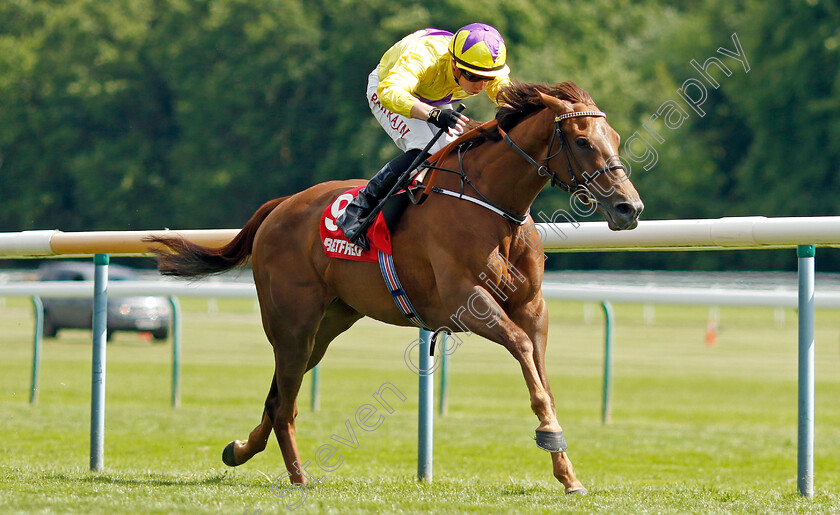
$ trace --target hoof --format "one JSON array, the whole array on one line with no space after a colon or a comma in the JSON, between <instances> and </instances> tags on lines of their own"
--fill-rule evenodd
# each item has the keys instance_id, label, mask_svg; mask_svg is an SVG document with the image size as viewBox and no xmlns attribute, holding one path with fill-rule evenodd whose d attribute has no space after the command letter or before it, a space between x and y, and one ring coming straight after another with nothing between
<instances>
[{"instance_id":1,"label":"hoof","mask_svg":"<svg viewBox=\"0 0 840 515\"><path fill-rule=\"evenodd\" d=\"M237 441L231 441L224 449L222 455L223 462L230 467L234 467L238 465L236 462L234 454L234 446Z\"/></svg>"},{"instance_id":2,"label":"hoof","mask_svg":"<svg viewBox=\"0 0 840 515\"><path fill-rule=\"evenodd\" d=\"M566 492L566 495L576 495L581 496L588 495L588 490L585 488L578 488Z\"/></svg>"}]
</instances>

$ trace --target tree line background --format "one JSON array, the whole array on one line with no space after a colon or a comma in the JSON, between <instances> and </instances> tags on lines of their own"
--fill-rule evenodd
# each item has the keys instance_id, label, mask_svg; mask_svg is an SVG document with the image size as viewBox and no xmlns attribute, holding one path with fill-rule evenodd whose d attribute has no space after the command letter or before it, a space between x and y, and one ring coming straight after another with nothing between
<instances>
[{"instance_id":1,"label":"tree line background","mask_svg":"<svg viewBox=\"0 0 840 515\"><path fill-rule=\"evenodd\" d=\"M451 30L478 20L496 26L506 39L513 78L530 82L574 81L590 93L626 141L668 100L682 101L676 93L686 79L701 77L689 61L718 57L732 70L731 77L709 68L720 88L709 88L703 118L683 104L690 117L675 131L659 127L664 142L653 144L659 159L649 171L633 161L632 179L647 206L642 219L833 215L838 211L840 147L840 7L834 0L702 0L669 0L561 2L550 0L425 1L345 0L6 0L0 3L0 231L59 229L66 231L241 227L261 203L326 180L370 176L398 151L370 115L364 96L366 77L388 46L409 32L430 26ZM550 266L568 268L785 269L795 265L791 250L747 252L572 254L551 256ZM568 196L558 190L542 192L533 212L568 208ZM493 117L493 107L483 94L467 101L470 118L485 120ZM736 32L751 70L716 52L719 47L734 50L732 34ZM840 259L829 250L817 261L821 269L839 269Z\"/></svg>"}]
</instances>

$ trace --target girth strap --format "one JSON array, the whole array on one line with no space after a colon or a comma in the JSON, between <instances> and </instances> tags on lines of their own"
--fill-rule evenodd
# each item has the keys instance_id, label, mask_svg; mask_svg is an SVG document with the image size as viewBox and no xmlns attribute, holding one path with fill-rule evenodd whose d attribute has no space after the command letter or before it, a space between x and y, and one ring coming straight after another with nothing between
<instances>
[{"instance_id":1,"label":"girth strap","mask_svg":"<svg viewBox=\"0 0 840 515\"><path fill-rule=\"evenodd\" d=\"M401 313L414 325L422 329L433 331L420 317L417 313L404 290L397 275L392 256L381 251L378 251L378 258L381 272L385 281L387 287Z\"/></svg>"}]
</instances>

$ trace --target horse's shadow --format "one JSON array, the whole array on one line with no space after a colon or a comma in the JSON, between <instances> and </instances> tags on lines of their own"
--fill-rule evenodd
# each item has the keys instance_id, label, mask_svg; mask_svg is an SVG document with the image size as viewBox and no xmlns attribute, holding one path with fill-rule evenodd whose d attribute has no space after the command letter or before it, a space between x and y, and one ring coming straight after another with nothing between
<instances>
[{"instance_id":1,"label":"horse's shadow","mask_svg":"<svg viewBox=\"0 0 840 515\"><path fill-rule=\"evenodd\" d=\"M233 476L225 472L213 474L202 478L178 478L155 476L144 478L134 478L118 477L106 474L102 474L79 476L69 473L49 473L45 475L45 479L70 483L93 483L110 484L124 486L201 486L229 484L234 486Z\"/></svg>"}]
</instances>

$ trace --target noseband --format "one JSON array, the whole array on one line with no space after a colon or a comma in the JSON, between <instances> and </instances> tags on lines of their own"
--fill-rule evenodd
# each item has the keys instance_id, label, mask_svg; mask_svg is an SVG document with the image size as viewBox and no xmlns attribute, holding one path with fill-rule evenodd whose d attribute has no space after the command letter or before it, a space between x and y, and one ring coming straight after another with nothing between
<instances>
[{"instance_id":1,"label":"noseband","mask_svg":"<svg viewBox=\"0 0 840 515\"><path fill-rule=\"evenodd\" d=\"M561 121L568 118L585 116L600 117L606 118L606 113L599 111L578 111L555 116L555 128L547 152L547 157L543 159L545 166L539 163L513 142L509 135L499 127L499 131L508 144L529 162L536 167L539 174L550 178L551 185L556 186L569 194L573 194L582 188L588 190L587 185L602 173L625 169L622 164L609 165L603 168L596 170L590 176L585 172L574 155L566 136L561 129ZM550 160L562 152L566 154L567 170L571 183L564 182L557 174L548 167ZM555 140L559 140L559 148L555 153L551 153ZM579 179L572 165L573 161L583 180Z\"/></svg>"}]
</instances>

